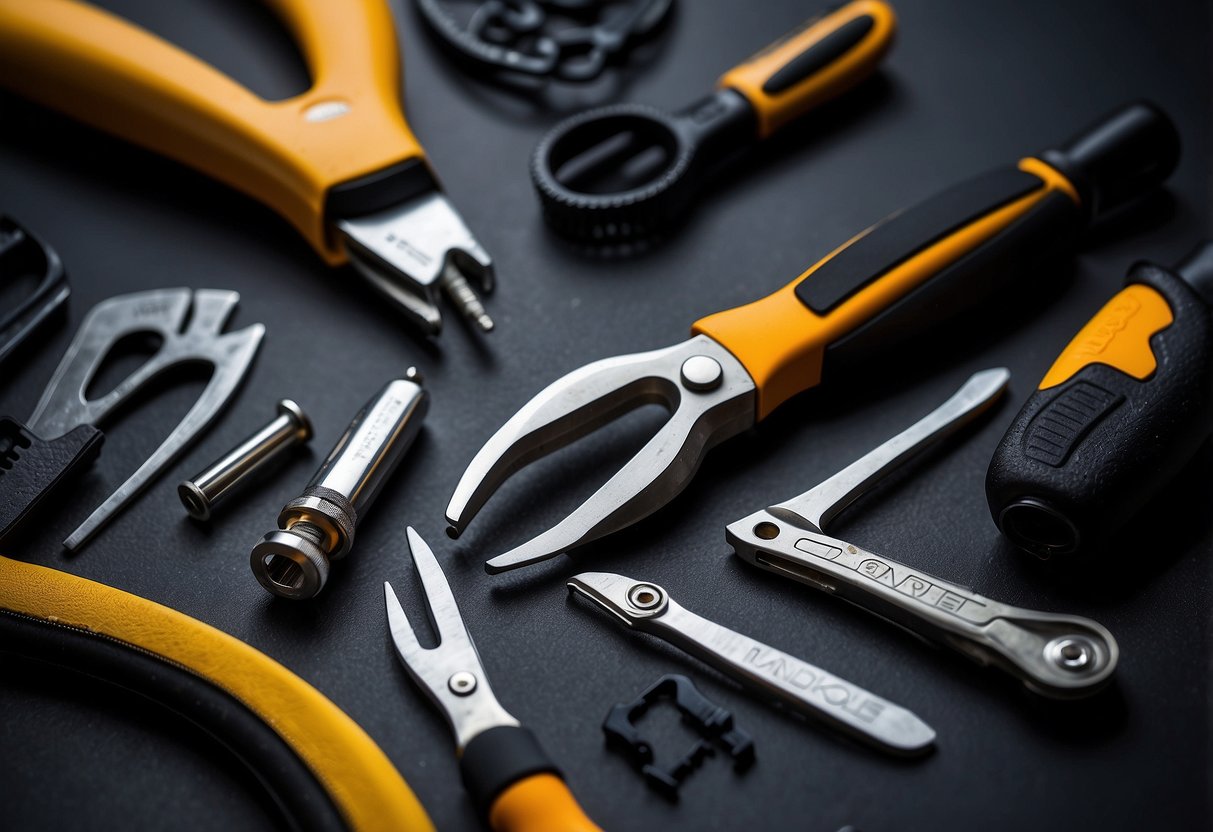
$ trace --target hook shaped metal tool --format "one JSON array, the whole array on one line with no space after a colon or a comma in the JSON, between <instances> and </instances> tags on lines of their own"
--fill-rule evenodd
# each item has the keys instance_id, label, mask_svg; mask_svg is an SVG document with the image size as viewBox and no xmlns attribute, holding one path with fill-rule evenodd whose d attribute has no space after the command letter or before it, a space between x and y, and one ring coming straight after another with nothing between
<instances>
[{"instance_id":1,"label":"hook shaped metal tool","mask_svg":"<svg viewBox=\"0 0 1213 832\"><path fill-rule=\"evenodd\" d=\"M1023 682L1029 689L1051 698L1078 698L1096 693L1112 678L1120 651L1111 633L1097 622L1077 616L1041 612L1000 603L901 563L823 534L823 527L851 503L918 452L950 435L986 411L1005 390L1010 373L1001 368L976 373L953 397L912 426L804 494L728 525L725 535L739 557L753 565L840 597L902 626L931 642L955 650L983 665L998 667Z\"/></svg>"},{"instance_id":2,"label":"hook shaped metal tool","mask_svg":"<svg viewBox=\"0 0 1213 832\"><path fill-rule=\"evenodd\" d=\"M213 367L212 377L192 408L151 456L63 542L70 551L80 548L170 465L222 411L248 371L266 330L258 323L226 334L221 331L240 300L237 291L173 288L128 294L102 301L87 315L29 420L29 429L45 440L54 440L81 425L98 426L133 395L176 366L203 363ZM158 352L105 395L97 399L88 399L85 392L111 350L123 337L148 332L162 339Z\"/></svg>"}]
</instances>

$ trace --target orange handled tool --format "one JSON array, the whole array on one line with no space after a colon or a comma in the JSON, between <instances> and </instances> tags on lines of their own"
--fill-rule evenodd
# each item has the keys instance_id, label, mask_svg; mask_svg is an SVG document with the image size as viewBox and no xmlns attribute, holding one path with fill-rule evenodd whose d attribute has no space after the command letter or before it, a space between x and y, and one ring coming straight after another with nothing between
<instances>
[{"instance_id":1,"label":"orange handled tool","mask_svg":"<svg viewBox=\"0 0 1213 832\"><path fill-rule=\"evenodd\" d=\"M464 784L482 815L496 832L593 832L599 829L584 813L553 763L540 746L535 736L501 706L492 691L479 656L459 612L448 583L431 549L411 526L407 531L410 552L419 576L439 644L436 648L422 649L391 585L385 583L385 596L391 639L409 675L445 715L454 733Z\"/></svg>"},{"instance_id":2,"label":"orange handled tool","mask_svg":"<svg viewBox=\"0 0 1213 832\"><path fill-rule=\"evenodd\" d=\"M331 266L347 260L427 332L437 333L441 324L436 295L448 293L464 313L488 330L492 323L466 280L471 276L487 291L492 285L492 263L445 198L401 110L400 63L390 6L383 0L266 0L297 40L314 82L308 91L287 100L265 101L216 69L144 29L79 0L0 0L0 83L22 95L192 167L254 197L288 219Z\"/></svg>"},{"instance_id":3,"label":"orange handled tool","mask_svg":"<svg viewBox=\"0 0 1213 832\"><path fill-rule=\"evenodd\" d=\"M550 225L564 235L597 243L651 235L678 218L690 205L711 168L768 137L784 125L847 90L872 74L891 45L897 23L892 8L881 0L853 0L813 19L722 76L715 92L675 114L640 105L613 105L576 115L553 128L538 144L531 163L532 177Z\"/></svg>"},{"instance_id":4,"label":"orange handled tool","mask_svg":"<svg viewBox=\"0 0 1213 832\"><path fill-rule=\"evenodd\" d=\"M390 761L360 727L327 698L285 668L248 645L186 615L134 595L57 570L0 557L0 653L16 654L98 678L153 700L182 715L216 737L240 757L257 779L271 792L291 828L303 830L433 830L426 813Z\"/></svg>"},{"instance_id":5,"label":"orange handled tool","mask_svg":"<svg viewBox=\"0 0 1213 832\"><path fill-rule=\"evenodd\" d=\"M1008 429L995 452L987 475L986 492L992 515L1003 533L1021 548L1043 559L1090 555L1116 541L1116 532L1186 465L1213 432L1213 243L1205 242L1173 270L1144 262L1133 265L1124 288L1099 310L1064 349Z\"/></svg>"},{"instance_id":6,"label":"orange handled tool","mask_svg":"<svg viewBox=\"0 0 1213 832\"><path fill-rule=\"evenodd\" d=\"M1082 225L1164 180L1178 160L1178 138L1168 118L1149 104L1136 104L1116 112L1064 146L964 182L861 233L767 298L696 321L689 340L669 348L607 359L574 371L535 396L486 443L465 472L446 511L452 537L460 534L502 481L524 465L571 442L634 407L654 402L667 405L672 418L614 477L557 526L485 565L493 573L544 560L622 528L654 512L686 487L708 448L753 426L794 395L817 385L832 369L945 324L999 288L1021 285L1023 272L1043 256L1067 244Z\"/></svg>"}]
</instances>

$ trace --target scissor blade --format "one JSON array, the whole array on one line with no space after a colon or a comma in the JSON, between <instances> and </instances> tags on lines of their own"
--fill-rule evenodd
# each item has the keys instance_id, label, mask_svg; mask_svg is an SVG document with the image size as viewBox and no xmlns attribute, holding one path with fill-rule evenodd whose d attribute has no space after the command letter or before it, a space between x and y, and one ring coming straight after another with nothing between
<instances>
[{"instance_id":1,"label":"scissor blade","mask_svg":"<svg viewBox=\"0 0 1213 832\"><path fill-rule=\"evenodd\" d=\"M824 533L826 526L848 506L908 460L931 445L950 436L987 410L1005 391L1011 375L1006 368L994 368L973 374L960 389L943 404L908 428L821 483L800 495L768 509L771 514L784 521L813 532Z\"/></svg>"}]
</instances>

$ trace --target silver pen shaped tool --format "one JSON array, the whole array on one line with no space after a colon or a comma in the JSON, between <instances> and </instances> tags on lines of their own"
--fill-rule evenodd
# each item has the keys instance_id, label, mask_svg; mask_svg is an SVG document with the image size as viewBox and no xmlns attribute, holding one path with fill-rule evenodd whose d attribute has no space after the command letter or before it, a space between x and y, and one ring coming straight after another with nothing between
<instances>
[{"instance_id":1,"label":"silver pen shaped tool","mask_svg":"<svg viewBox=\"0 0 1213 832\"><path fill-rule=\"evenodd\" d=\"M676 603L662 587L611 573L587 572L571 577L566 586L608 611L628 627L661 638L710 665L760 695L811 719L821 721L885 752L903 756L922 754L932 747L936 732L912 712L797 658L699 616Z\"/></svg>"},{"instance_id":2,"label":"silver pen shaped tool","mask_svg":"<svg viewBox=\"0 0 1213 832\"><path fill-rule=\"evenodd\" d=\"M1003 604L895 561L824 534L824 527L852 502L917 453L953 433L988 409L1005 389L1010 373L1001 368L976 373L953 397L923 419L806 493L728 525L725 536L737 555L749 563L840 597L902 626L936 644L956 650L983 665L997 667L1023 682L1029 689L1052 698L1069 699L1092 695L1108 682L1118 661L1119 649L1111 633L1097 622L1077 616L1047 613Z\"/></svg>"}]
</instances>

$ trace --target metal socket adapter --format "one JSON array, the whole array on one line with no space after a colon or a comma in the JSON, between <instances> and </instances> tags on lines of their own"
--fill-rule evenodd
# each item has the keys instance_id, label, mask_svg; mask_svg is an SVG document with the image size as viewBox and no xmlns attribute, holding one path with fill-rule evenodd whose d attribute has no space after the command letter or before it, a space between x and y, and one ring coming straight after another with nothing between
<instances>
[{"instance_id":1,"label":"metal socket adapter","mask_svg":"<svg viewBox=\"0 0 1213 832\"><path fill-rule=\"evenodd\" d=\"M412 443L428 410L429 394L422 388L420 373L410 367L405 379L392 380L359 411L302 493L283 508L278 517L278 529L268 533L253 548L250 560L253 573L266 590L280 597L298 600L315 597L327 583L332 562L345 557L352 547L357 526Z\"/></svg>"}]
</instances>

